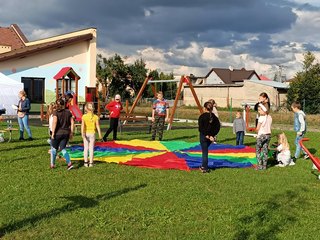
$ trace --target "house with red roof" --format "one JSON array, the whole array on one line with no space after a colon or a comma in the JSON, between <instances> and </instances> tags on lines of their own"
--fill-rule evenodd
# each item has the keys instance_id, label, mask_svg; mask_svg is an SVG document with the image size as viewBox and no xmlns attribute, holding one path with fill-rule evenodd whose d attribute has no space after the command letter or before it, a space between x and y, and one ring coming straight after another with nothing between
<instances>
[{"instance_id":1,"label":"house with red roof","mask_svg":"<svg viewBox=\"0 0 320 240\"><path fill-rule=\"evenodd\" d=\"M20 29L15 23L8 27L0 27L0 72L17 81L24 83L24 87L31 101L35 103L48 103L56 100L56 93L63 94L63 91L72 91L77 93L78 101L83 101L85 96L85 87L95 87L96 83L96 42L97 34L95 28L90 28L64 34L34 41L29 41ZM64 84L59 87L58 79L53 78L63 69L71 69L77 74L66 74L60 82Z\"/></svg>"}]
</instances>

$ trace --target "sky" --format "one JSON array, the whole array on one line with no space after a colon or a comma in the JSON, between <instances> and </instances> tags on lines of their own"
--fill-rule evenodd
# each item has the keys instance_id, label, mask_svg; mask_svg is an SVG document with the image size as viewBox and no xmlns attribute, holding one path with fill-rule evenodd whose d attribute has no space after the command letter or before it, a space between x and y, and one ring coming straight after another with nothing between
<instances>
[{"instance_id":1,"label":"sky","mask_svg":"<svg viewBox=\"0 0 320 240\"><path fill-rule=\"evenodd\" d=\"M177 75L188 75L205 76L211 68L228 68L254 70L258 73L273 79L275 74L281 72L288 79L294 77L295 73L302 70L303 54L309 51L314 52L318 61L320 57L320 0L180 0L36 0L0 0L0 27L6 27L16 23L30 41L41 39L92 27L97 28L97 52L108 58L117 53L129 64L141 58L146 62L146 67L151 70L156 70Z\"/></svg>"}]
</instances>

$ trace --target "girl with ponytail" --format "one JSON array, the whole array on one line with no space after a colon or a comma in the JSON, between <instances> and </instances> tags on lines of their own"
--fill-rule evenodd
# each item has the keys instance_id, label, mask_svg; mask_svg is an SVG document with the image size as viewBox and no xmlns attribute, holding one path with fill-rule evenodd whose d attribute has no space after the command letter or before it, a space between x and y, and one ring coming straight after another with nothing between
<instances>
[{"instance_id":1,"label":"girl with ponytail","mask_svg":"<svg viewBox=\"0 0 320 240\"><path fill-rule=\"evenodd\" d=\"M211 143L214 142L214 138L218 133L220 129L220 123L218 119L212 111L213 109L213 104L210 102L206 102L204 105L204 113L201 114L198 120L199 131L200 135L200 143L202 151L202 164L200 168L201 173L205 173L209 172L208 165L208 150Z\"/></svg>"},{"instance_id":2,"label":"girl with ponytail","mask_svg":"<svg viewBox=\"0 0 320 240\"><path fill-rule=\"evenodd\" d=\"M94 154L95 136L95 132L97 129L99 135L99 139L101 139L102 138L101 133L99 121L99 117L98 116L94 114L94 110L93 103L88 103L85 105L85 109L86 113L82 116L81 133L83 139L84 147L84 166L87 167L91 167L93 166ZM89 161L91 162L88 162L88 151L89 153Z\"/></svg>"}]
</instances>

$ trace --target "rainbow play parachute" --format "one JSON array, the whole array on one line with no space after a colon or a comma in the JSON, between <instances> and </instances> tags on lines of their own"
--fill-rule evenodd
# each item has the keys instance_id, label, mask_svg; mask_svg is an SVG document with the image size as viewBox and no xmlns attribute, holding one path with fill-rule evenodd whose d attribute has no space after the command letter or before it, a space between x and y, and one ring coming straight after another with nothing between
<instances>
[{"instance_id":1,"label":"rainbow play parachute","mask_svg":"<svg viewBox=\"0 0 320 240\"><path fill-rule=\"evenodd\" d=\"M192 143L183 141L154 141L132 140L130 141L119 141L96 143L95 147L94 156L95 161L102 161L147 168L189 170L201 167L201 148L199 142ZM221 144L211 144L209 150L209 168L213 169L218 168L247 168L256 165L257 159L256 161L255 149L247 146L237 146ZM72 160L83 160L83 146L79 145L75 145L67 149Z\"/></svg>"}]
</instances>

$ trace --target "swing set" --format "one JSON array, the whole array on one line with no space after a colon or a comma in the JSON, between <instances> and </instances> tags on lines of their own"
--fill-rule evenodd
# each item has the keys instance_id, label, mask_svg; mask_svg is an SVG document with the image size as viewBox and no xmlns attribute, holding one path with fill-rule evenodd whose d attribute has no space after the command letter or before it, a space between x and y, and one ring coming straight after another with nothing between
<instances>
[{"instance_id":1,"label":"swing set","mask_svg":"<svg viewBox=\"0 0 320 240\"><path fill-rule=\"evenodd\" d=\"M178 88L177 89L173 107L171 112L170 110L170 115L167 130L170 130L172 126L173 121L179 98L181 94L183 85L186 84L189 86L200 113L201 114L203 113L203 109L200 103L193 86L188 76L181 76L180 80L154 80L150 77L146 77L130 109L128 112L128 116L132 114L138 102L142 96L143 92L146 88L148 84L151 84L152 91L156 99L157 90L156 89L155 83L160 83L179 82Z\"/></svg>"}]
</instances>

